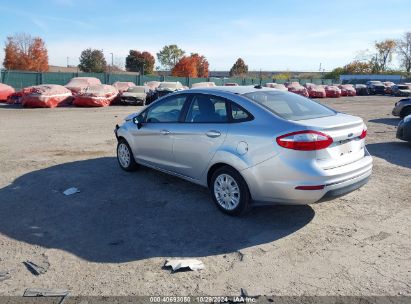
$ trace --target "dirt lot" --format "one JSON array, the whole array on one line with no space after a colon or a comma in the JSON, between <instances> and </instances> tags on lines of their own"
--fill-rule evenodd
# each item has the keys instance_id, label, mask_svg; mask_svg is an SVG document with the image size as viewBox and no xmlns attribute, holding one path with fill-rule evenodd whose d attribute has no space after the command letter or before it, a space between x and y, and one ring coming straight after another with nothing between
<instances>
[{"instance_id":1,"label":"dirt lot","mask_svg":"<svg viewBox=\"0 0 411 304\"><path fill-rule=\"evenodd\" d=\"M323 101L333 108L363 117L368 126L367 146L374 159L374 171L371 181L361 189L339 199L311 206L269 207L255 209L244 218L234 218L223 215L212 204L206 189L148 169L129 174L119 169L115 157L114 125L136 109L129 107L115 107L96 109L69 108L49 109L23 109L0 106L0 271L10 271L11 278L0 283L0 295L22 295L26 287L36 287L68 289L75 295L238 295L243 287L252 295L411 295L411 146L394 138L398 119L389 115L397 98L375 96L336 99ZM204 262L206 269L198 272L171 273L163 268L165 257L197 257ZM44 254L51 266L45 274L34 276L23 265L22 261L39 259ZM72 186L79 187L81 193L65 197L61 192Z\"/></svg>"}]
</instances>

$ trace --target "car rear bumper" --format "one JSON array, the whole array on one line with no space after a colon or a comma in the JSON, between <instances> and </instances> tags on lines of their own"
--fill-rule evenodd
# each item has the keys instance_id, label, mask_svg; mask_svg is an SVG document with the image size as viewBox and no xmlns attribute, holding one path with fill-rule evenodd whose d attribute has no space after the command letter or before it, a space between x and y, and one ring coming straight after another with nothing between
<instances>
[{"instance_id":1,"label":"car rear bumper","mask_svg":"<svg viewBox=\"0 0 411 304\"><path fill-rule=\"evenodd\" d=\"M274 158L251 168L246 169L241 172L249 187L251 195L256 204L270 205L275 204L311 204L334 197L343 195L359 188L367 182L372 172L372 158L366 150L366 155L361 159L352 163L336 168L328 170L323 170L313 167L311 171L306 168L298 175L293 172L285 170L286 166L279 164L277 159ZM296 186L312 187L323 186L323 188L314 190L297 190Z\"/></svg>"}]
</instances>

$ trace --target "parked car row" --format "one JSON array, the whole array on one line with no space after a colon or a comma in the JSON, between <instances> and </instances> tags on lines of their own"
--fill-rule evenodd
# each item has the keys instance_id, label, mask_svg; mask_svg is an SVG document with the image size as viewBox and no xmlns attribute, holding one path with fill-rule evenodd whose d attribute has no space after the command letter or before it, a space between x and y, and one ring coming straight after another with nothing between
<instances>
[{"instance_id":1,"label":"parked car row","mask_svg":"<svg viewBox=\"0 0 411 304\"><path fill-rule=\"evenodd\" d=\"M131 82L116 82L111 85L102 84L99 79L92 77L74 77L65 86L53 84L45 84L27 87L17 93L11 86L0 84L0 101L10 104L20 104L24 107L37 108L37 107L52 108L62 106L73 105L81 107L100 107L119 104L122 105L146 105L161 97L173 92L188 89L179 82L161 82L153 81L145 83L143 86L138 86ZM208 83L207 86L212 86Z\"/></svg>"},{"instance_id":2,"label":"parked car row","mask_svg":"<svg viewBox=\"0 0 411 304\"><path fill-rule=\"evenodd\" d=\"M402 96L406 97L411 96L411 83L396 84L393 82L388 81L384 82L378 81L368 81L365 86L367 91L367 92L364 93L367 95L374 95L378 94L383 95L387 95Z\"/></svg>"},{"instance_id":3,"label":"parked car row","mask_svg":"<svg viewBox=\"0 0 411 304\"><path fill-rule=\"evenodd\" d=\"M339 85L319 85L312 83L306 83L302 85L297 82L287 82L284 84L270 83L266 83L266 87L273 88L283 91L289 91L300 95L305 97L316 98L326 98L324 97L336 98L342 96L354 96L358 95L356 89L353 85L349 84Z\"/></svg>"}]
</instances>

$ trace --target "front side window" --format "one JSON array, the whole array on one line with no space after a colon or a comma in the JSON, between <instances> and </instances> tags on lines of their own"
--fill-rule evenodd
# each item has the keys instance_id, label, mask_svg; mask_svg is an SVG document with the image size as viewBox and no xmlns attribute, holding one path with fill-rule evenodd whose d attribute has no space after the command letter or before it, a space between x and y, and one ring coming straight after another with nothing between
<instances>
[{"instance_id":1,"label":"front side window","mask_svg":"<svg viewBox=\"0 0 411 304\"><path fill-rule=\"evenodd\" d=\"M273 91L257 91L248 93L243 95L263 106L271 112L284 119L298 121L296 120L301 120L317 118L336 115L336 112L314 101L296 94Z\"/></svg>"},{"instance_id":2,"label":"front side window","mask_svg":"<svg viewBox=\"0 0 411 304\"><path fill-rule=\"evenodd\" d=\"M196 123L218 123L227 122L227 105L225 101L219 98L212 96L199 94L194 96L187 114L185 122Z\"/></svg>"},{"instance_id":3,"label":"front side window","mask_svg":"<svg viewBox=\"0 0 411 304\"><path fill-rule=\"evenodd\" d=\"M165 123L178 122L182 110L187 97L184 95L176 95L178 96L173 96L164 100L159 103L154 105L147 110L143 115L143 121L149 123Z\"/></svg>"}]
</instances>

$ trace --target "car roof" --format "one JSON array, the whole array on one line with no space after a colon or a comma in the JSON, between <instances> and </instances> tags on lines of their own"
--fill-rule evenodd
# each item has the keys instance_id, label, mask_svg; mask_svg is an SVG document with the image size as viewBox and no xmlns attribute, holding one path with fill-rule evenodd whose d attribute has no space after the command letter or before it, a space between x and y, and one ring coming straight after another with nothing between
<instances>
[{"instance_id":1,"label":"car roof","mask_svg":"<svg viewBox=\"0 0 411 304\"><path fill-rule=\"evenodd\" d=\"M252 85L248 86L218 86L214 87L194 88L190 89L185 92L192 93L216 93L220 92L231 93L240 95L257 91L274 91L272 90L278 91L276 90L277 89L264 87L258 88Z\"/></svg>"}]
</instances>

